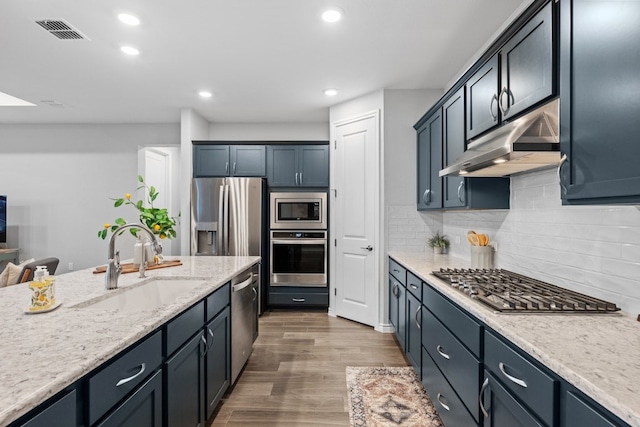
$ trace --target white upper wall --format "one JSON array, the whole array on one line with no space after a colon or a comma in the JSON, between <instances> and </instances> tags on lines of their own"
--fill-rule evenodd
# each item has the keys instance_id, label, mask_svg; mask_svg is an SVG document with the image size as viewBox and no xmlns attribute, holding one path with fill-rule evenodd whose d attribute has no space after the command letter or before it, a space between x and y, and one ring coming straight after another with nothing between
<instances>
[{"instance_id":1,"label":"white upper wall","mask_svg":"<svg viewBox=\"0 0 640 427\"><path fill-rule=\"evenodd\" d=\"M223 141L325 141L329 139L329 125L325 122L319 122L315 123L209 123L209 137L204 139Z\"/></svg>"}]
</instances>

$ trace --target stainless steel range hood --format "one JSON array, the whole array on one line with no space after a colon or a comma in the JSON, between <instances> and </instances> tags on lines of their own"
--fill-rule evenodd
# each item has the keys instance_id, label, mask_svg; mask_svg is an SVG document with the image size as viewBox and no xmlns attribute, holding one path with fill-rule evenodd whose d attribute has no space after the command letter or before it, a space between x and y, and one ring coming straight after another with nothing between
<instances>
[{"instance_id":1,"label":"stainless steel range hood","mask_svg":"<svg viewBox=\"0 0 640 427\"><path fill-rule=\"evenodd\" d=\"M548 103L513 121L483 136L469 144L467 149L459 159L439 172L439 176L501 177L532 170L555 166L560 162L559 131L559 99L557 98Z\"/></svg>"}]
</instances>

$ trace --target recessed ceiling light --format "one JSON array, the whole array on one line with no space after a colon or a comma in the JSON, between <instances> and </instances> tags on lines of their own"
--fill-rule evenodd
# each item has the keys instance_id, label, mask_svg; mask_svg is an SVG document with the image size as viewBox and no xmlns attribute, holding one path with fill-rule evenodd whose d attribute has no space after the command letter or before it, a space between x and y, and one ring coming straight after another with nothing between
<instances>
[{"instance_id":1,"label":"recessed ceiling light","mask_svg":"<svg viewBox=\"0 0 640 427\"><path fill-rule=\"evenodd\" d=\"M200 97L204 98L208 98L212 97L212 93L208 91L201 91L198 93Z\"/></svg>"},{"instance_id":2,"label":"recessed ceiling light","mask_svg":"<svg viewBox=\"0 0 640 427\"><path fill-rule=\"evenodd\" d=\"M140 21L138 18L132 15L126 13L122 13L118 15L118 19L122 22L128 25L135 26L139 25Z\"/></svg>"},{"instance_id":3,"label":"recessed ceiling light","mask_svg":"<svg viewBox=\"0 0 640 427\"><path fill-rule=\"evenodd\" d=\"M338 90L336 89L326 89L323 91L326 96L328 96L332 97L337 95L338 94Z\"/></svg>"},{"instance_id":4,"label":"recessed ceiling light","mask_svg":"<svg viewBox=\"0 0 640 427\"><path fill-rule=\"evenodd\" d=\"M128 55L134 56L139 54L139 50L131 46L121 46L121 48L120 48L122 52Z\"/></svg>"},{"instance_id":5,"label":"recessed ceiling light","mask_svg":"<svg viewBox=\"0 0 640 427\"><path fill-rule=\"evenodd\" d=\"M322 13L322 19L326 22L333 23L338 21L342 18L343 14L341 10L336 8L332 8L334 9L329 9Z\"/></svg>"}]
</instances>

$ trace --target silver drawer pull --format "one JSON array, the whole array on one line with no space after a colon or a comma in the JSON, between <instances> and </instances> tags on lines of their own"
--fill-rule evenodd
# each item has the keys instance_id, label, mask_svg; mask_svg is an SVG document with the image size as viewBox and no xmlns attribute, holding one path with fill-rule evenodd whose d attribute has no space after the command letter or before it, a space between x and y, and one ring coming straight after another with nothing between
<instances>
[{"instance_id":1,"label":"silver drawer pull","mask_svg":"<svg viewBox=\"0 0 640 427\"><path fill-rule=\"evenodd\" d=\"M416 325L418 329L421 329L421 319L418 315L420 314L422 309L422 305L420 305L417 309L414 316Z\"/></svg>"},{"instance_id":2,"label":"silver drawer pull","mask_svg":"<svg viewBox=\"0 0 640 427\"><path fill-rule=\"evenodd\" d=\"M295 302L305 302L305 299L303 298L292 298L292 301Z\"/></svg>"},{"instance_id":3,"label":"silver drawer pull","mask_svg":"<svg viewBox=\"0 0 640 427\"><path fill-rule=\"evenodd\" d=\"M142 363L139 372L138 372L132 376L120 380L116 383L116 387L118 387L131 381L143 374L146 368L146 363Z\"/></svg>"},{"instance_id":4,"label":"silver drawer pull","mask_svg":"<svg viewBox=\"0 0 640 427\"><path fill-rule=\"evenodd\" d=\"M209 334L211 338L211 342L209 343L207 347L210 349L214 342L214 332L209 328L207 328ZM209 339L205 340L208 341L208 340Z\"/></svg>"},{"instance_id":5,"label":"silver drawer pull","mask_svg":"<svg viewBox=\"0 0 640 427\"><path fill-rule=\"evenodd\" d=\"M413 284L410 284L410 287L413 289L417 290L418 288L419 287Z\"/></svg>"},{"instance_id":6,"label":"silver drawer pull","mask_svg":"<svg viewBox=\"0 0 640 427\"><path fill-rule=\"evenodd\" d=\"M504 366L505 366L503 362L499 362L499 368L502 374L508 379L518 385L524 388L528 388L526 382L522 380L512 376L506 373Z\"/></svg>"},{"instance_id":7,"label":"silver drawer pull","mask_svg":"<svg viewBox=\"0 0 640 427\"><path fill-rule=\"evenodd\" d=\"M207 340L204 336L200 336L200 338L203 344L204 344L204 348L200 356L203 357L206 355L209 349L208 342L207 344Z\"/></svg>"},{"instance_id":8,"label":"silver drawer pull","mask_svg":"<svg viewBox=\"0 0 640 427\"><path fill-rule=\"evenodd\" d=\"M444 351L443 347L440 345L438 345L436 349L437 349L438 353L444 358L448 360L450 359L450 356L446 353Z\"/></svg>"},{"instance_id":9,"label":"silver drawer pull","mask_svg":"<svg viewBox=\"0 0 640 427\"><path fill-rule=\"evenodd\" d=\"M444 396L440 393L438 393L437 396L438 403L442 406L445 410L450 411L450 407L442 401L442 399Z\"/></svg>"},{"instance_id":10,"label":"silver drawer pull","mask_svg":"<svg viewBox=\"0 0 640 427\"><path fill-rule=\"evenodd\" d=\"M489 378L486 378L482 385L479 395L479 400L480 408L485 418L489 418L489 415L483 404L484 396L485 389L489 386Z\"/></svg>"}]
</instances>

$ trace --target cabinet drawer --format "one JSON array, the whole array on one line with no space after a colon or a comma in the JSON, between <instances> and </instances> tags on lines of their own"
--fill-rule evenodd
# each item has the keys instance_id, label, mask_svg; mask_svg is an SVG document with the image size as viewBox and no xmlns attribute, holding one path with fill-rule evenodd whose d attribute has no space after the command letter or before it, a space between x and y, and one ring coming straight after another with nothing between
<instances>
[{"instance_id":1,"label":"cabinet drawer","mask_svg":"<svg viewBox=\"0 0 640 427\"><path fill-rule=\"evenodd\" d=\"M554 413L554 404L556 400L557 381L543 371L500 340L491 333L485 331L485 365L504 385L509 391L520 399L523 403L531 408L536 415L548 425L553 425Z\"/></svg>"},{"instance_id":2,"label":"cabinet drawer","mask_svg":"<svg viewBox=\"0 0 640 427\"><path fill-rule=\"evenodd\" d=\"M207 315L206 320L207 322L211 320L222 310L228 305L230 304L230 283L227 283L207 297L206 301L206 305Z\"/></svg>"},{"instance_id":3,"label":"cabinet drawer","mask_svg":"<svg viewBox=\"0 0 640 427\"><path fill-rule=\"evenodd\" d=\"M137 386L155 370L159 367L162 361L162 335L160 331L129 350L125 350L124 354L111 363L88 380L88 411L90 424L94 423Z\"/></svg>"},{"instance_id":4,"label":"cabinet drawer","mask_svg":"<svg viewBox=\"0 0 640 427\"><path fill-rule=\"evenodd\" d=\"M95 427L136 427L140 426L157 427L162 427L162 371L157 371L153 376L130 397L108 416Z\"/></svg>"},{"instance_id":5,"label":"cabinet drawer","mask_svg":"<svg viewBox=\"0 0 640 427\"><path fill-rule=\"evenodd\" d=\"M73 390L42 411L37 415L31 418L23 424L18 424L22 427L50 427L55 424L61 426L73 426L77 425L76 418L76 391ZM55 423L51 421L55 419Z\"/></svg>"},{"instance_id":6,"label":"cabinet drawer","mask_svg":"<svg viewBox=\"0 0 640 427\"><path fill-rule=\"evenodd\" d=\"M413 294L417 298L421 301L422 284L422 280L409 271L407 273L407 290Z\"/></svg>"},{"instance_id":7,"label":"cabinet drawer","mask_svg":"<svg viewBox=\"0 0 640 427\"><path fill-rule=\"evenodd\" d=\"M328 306L328 292L310 293L282 292L284 293L269 293L269 304L279 306Z\"/></svg>"},{"instance_id":8,"label":"cabinet drawer","mask_svg":"<svg viewBox=\"0 0 640 427\"><path fill-rule=\"evenodd\" d=\"M406 286L406 276L407 272L405 268L389 257L389 273L393 275L402 285Z\"/></svg>"},{"instance_id":9,"label":"cabinet drawer","mask_svg":"<svg viewBox=\"0 0 640 427\"><path fill-rule=\"evenodd\" d=\"M565 409L563 412L566 426L574 425L577 426L602 427L614 427L617 425L608 420L593 407L584 401L576 394L568 390L566 397Z\"/></svg>"},{"instance_id":10,"label":"cabinet drawer","mask_svg":"<svg viewBox=\"0 0 640 427\"><path fill-rule=\"evenodd\" d=\"M481 364L436 318L429 310L422 308L422 344L470 412L476 421L480 420L478 400L481 374Z\"/></svg>"},{"instance_id":11,"label":"cabinet drawer","mask_svg":"<svg viewBox=\"0 0 640 427\"><path fill-rule=\"evenodd\" d=\"M425 283L423 286L423 291L422 302L438 319L443 324L479 359L481 355L480 349L483 329L480 323L479 323L441 295L429 285Z\"/></svg>"},{"instance_id":12,"label":"cabinet drawer","mask_svg":"<svg viewBox=\"0 0 640 427\"><path fill-rule=\"evenodd\" d=\"M166 344L164 356L169 356L200 329L205 324L204 315L204 301L201 301L169 322L166 327Z\"/></svg>"},{"instance_id":13,"label":"cabinet drawer","mask_svg":"<svg viewBox=\"0 0 640 427\"><path fill-rule=\"evenodd\" d=\"M423 365L422 374L422 382L425 389L432 401L434 406L443 422L447 426L474 426L478 424L469 413L464 405L453 390L426 350L422 349L422 361Z\"/></svg>"}]
</instances>

